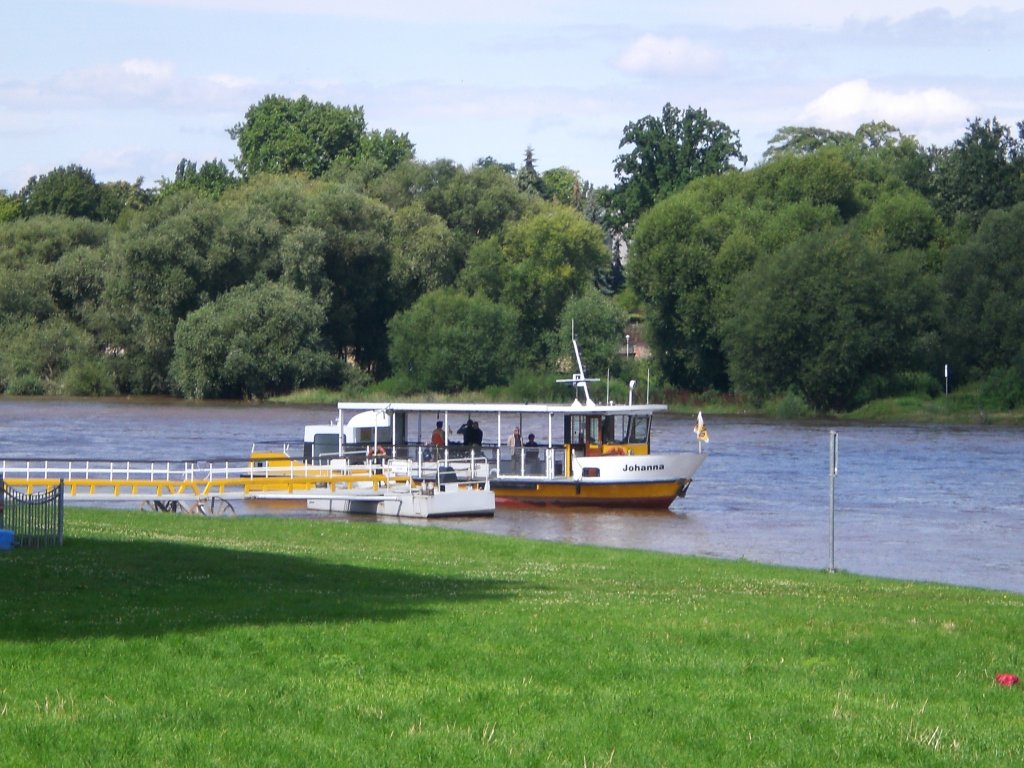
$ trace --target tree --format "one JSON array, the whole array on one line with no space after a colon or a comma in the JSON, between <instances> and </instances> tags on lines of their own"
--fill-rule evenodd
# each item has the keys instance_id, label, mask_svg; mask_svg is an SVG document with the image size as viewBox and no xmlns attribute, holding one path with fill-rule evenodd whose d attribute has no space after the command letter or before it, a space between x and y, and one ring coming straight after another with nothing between
<instances>
[{"instance_id":1,"label":"tree","mask_svg":"<svg viewBox=\"0 0 1024 768\"><path fill-rule=\"evenodd\" d=\"M1024 199L1024 139L1020 134L1024 133L1024 123L1018 124L1018 138L1012 135L1009 127L1001 124L995 117L984 121L975 117L968 125L965 134L950 147L933 151L935 199L940 214L947 223L952 223L961 217L972 231L989 210L1006 208Z\"/></svg>"},{"instance_id":2,"label":"tree","mask_svg":"<svg viewBox=\"0 0 1024 768\"><path fill-rule=\"evenodd\" d=\"M864 215L864 223L869 234L877 239L885 252L895 252L906 249L928 249L940 228L938 215L932 205L921 193L903 187L886 189Z\"/></svg>"},{"instance_id":3,"label":"tree","mask_svg":"<svg viewBox=\"0 0 1024 768\"><path fill-rule=\"evenodd\" d=\"M289 230L282 239L279 254L281 269L279 282L307 293L326 311L330 306L333 290L326 268L327 236L323 230L310 224L303 223Z\"/></svg>"},{"instance_id":4,"label":"tree","mask_svg":"<svg viewBox=\"0 0 1024 768\"><path fill-rule=\"evenodd\" d=\"M563 166L546 170L541 176L541 188L545 198L574 208L582 213L586 201L593 192L593 186L581 180L577 172L569 168Z\"/></svg>"},{"instance_id":5,"label":"tree","mask_svg":"<svg viewBox=\"0 0 1024 768\"><path fill-rule=\"evenodd\" d=\"M705 237L701 212L685 192L661 202L641 219L636 228L628 269L628 282L648 306L653 347L662 370L672 385L698 390L727 388L726 365L715 328L713 304L717 291L714 260L720 244Z\"/></svg>"},{"instance_id":6,"label":"tree","mask_svg":"<svg viewBox=\"0 0 1024 768\"><path fill-rule=\"evenodd\" d=\"M239 156L233 160L237 170L245 179L262 172L278 173L301 172L312 178L322 175L338 157L354 157L358 152L365 135L365 118L361 107L337 107L329 102L317 103L305 96L295 99L270 94L247 111L245 121L229 129L229 135L239 146Z\"/></svg>"},{"instance_id":7,"label":"tree","mask_svg":"<svg viewBox=\"0 0 1024 768\"><path fill-rule=\"evenodd\" d=\"M450 228L464 238L464 248L471 240L484 239L500 232L507 222L519 219L536 202L520 191L515 180L496 165L489 165L466 171L459 167L430 179L423 187L423 204L427 211L442 217Z\"/></svg>"},{"instance_id":8,"label":"tree","mask_svg":"<svg viewBox=\"0 0 1024 768\"><path fill-rule=\"evenodd\" d=\"M632 146L632 150L617 157L614 168L617 183L608 196L609 222L615 231L623 231L658 201L681 189L696 178L724 173L734 168L733 160L745 165L747 158L742 153L738 134L722 122L710 119L706 110L688 107L684 112L666 102L661 117L648 116L626 125L619 147Z\"/></svg>"},{"instance_id":9,"label":"tree","mask_svg":"<svg viewBox=\"0 0 1024 768\"><path fill-rule=\"evenodd\" d=\"M331 285L331 300L328 309L325 330L331 348L354 358L363 368L380 373L386 371L388 358L386 324L394 309L389 283L392 214L386 206L349 188L319 182L314 185L303 223L323 231L323 261L326 275Z\"/></svg>"},{"instance_id":10,"label":"tree","mask_svg":"<svg viewBox=\"0 0 1024 768\"><path fill-rule=\"evenodd\" d=\"M52 268L50 292L58 309L73 320L89 328L102 299L108 265L108 252L106 247L76 246L63 254Z\"/></svg>"},{"instance_id":11,"label":"tree","mask_svg":"<svg viewBox=\"0 0 1024 768\"><path fill-rule=\"evenodd\" d=\"M965 379L980 378L989 371L1024 364L1024 202L1008 210L988 212L973 236L963 244L952 247L946 255L942 277L946 303L944 338L945 350L955 370L962 372Z\"/></svg>"},{"instance_id":12,"label":"tree","mask_svg":"<svg viewBox=\"0 0 1024 768\"><path fill-rule=\"evenodd\" d=\"M846 162L859 167L862 175L872 177L876 182L888 178L895 178L922 192L928 184L929 162L927 155L915 138L903 135L898 128L884 121L864 123L853 133L814 127L799 127L789 126L779 129L770 141L763 157L767 164L785 159L800 158L824 151L841 158Z\"/></svg>"},{"instance_id":13,"label":"tree","mask_svg":"<svg viewBox=\"0 0 1024 768\"><path fill-rule=\"evenodd\" d=\"M541 176L536 169L534 156L532 147L528 146L526 149L523 164L516 174L516 180L519 190L525 192L544 196L544 191L543 182Z\"/></svg>"},{"instance_id":14,"label":"tree","mask_svg":"<svg viewBox=\"0 0 1024 768\"><path fill-rule=\"evenodd\" d=\"M372 130L362 137L359 148L359 155L364 158L379 163L383 170L391 170L403 162L413 160L415 156L415 146L410 140L407 133L400 134L394 130L389 128L384 131Z\"/></svg>"},{"instance_id":15,"label":"tree","mask_svg":"<svg viewBox=\"0 0 1024 768\"><path fill-rule=\"evenodd\" d=\"M925 268L920 253L906 252L900 257L887 256L847 225L810 234L779 251L760 258L750 270L737 278L720 323L723 345L728 355L730 377L738 390L759 399L793 390L817 410L846 410L886 387L903 372L919 370L928 335L935 328L936 284Z\"/></svg>"},{"instance_id":16,"label":"tree","mask_svg":"<svg viewBox=\"0 0 1024 768\"><path fill-rule=\"evenodd\" d=\"M20 197L16 194L9 194L4 190L0 190L0 224L17 219L21 215L22 203Z\"/></svg>"},{"instance_id":17,"label":"tree","mask_svg":"<svg viewBox=\"0 0 1024 768\"><path fill-rule=\"evenodd\" d=\"M466 268L469 275L491 271L499 300L516 309L520 317L520 342L543 358L544 341L554 327L566 302L592 284L595 272L607 261L608 255L600 228L584 219L577 211L559 206L549 206L538 213L507 225L501 237L499 249L479 249L472 252L476 258L493 257L494 262L483 265L469 263Z\"/></svg>"},{"instance_id":18,"label":"tree","mask_svg":"<svg viewBox=\"0 0 1024 768\"><path fill-rule=\"evenodd\" d=\"M170 375L176 390L190 398L261 398L290 391L302 387L336 383L340 369L335 358L326 351L320 332L324 317L322 308L306 293L274 283L241 285L191 313L178 324L174 336L174 354L170 366Z\"/></svg>"},{"instance_id":19,"label":"tree","mask_svg":"<svg viewBox=\"0 0 1024 768\"><path fill-rule=\"evenodd\" d=\"M204 291L208 252L218 224L217 204L204 194L184 193L163 198L130 221L125 231L111 243L108 266L98 320L103 326L96 331L104 345L120 353L111 363L118 377L118 389L124 392L143 394L168 392L168 368L172 355L175 329L179 320L210 297Z\"/></svg>"},{"instance_id":20,"label":"tree","mask_svg":"<svg viewBox=\"0 0 1024 768\"><path fill-rule=\"evenodd\" d=\"M0 391L13 395L108 395L114 392L113 377L96 354L95 341L90 334L65 318L52 317L42 321L24 317L16 319L8 318L0 324L0 332L5 340L4 354L0 358Z\"/></svg>"},{"instance_id":21,"label":"tree","mask_svg":"<svg viewBox=\"0 0 1024 768\"><path fill-rule=\"evenodd\" d=\"M769 141L763 156L764 161L771 161L784 156L802 156L811 154L825 147L838 147L854 140L854 135L847 132L815 127L786 126L779 129Z\"/></svg>"},{"instance_id":22,"label":"tree","mask_svg":"<svg viewBox=\"0 0 1024 768\"><path fill-rule=\"evenodd\" d=\"M0 263L0 320L15 318L28 318L39 321L44 320L56 313L56 306L49 290L52 270L46 265L33 263L24 266L14 267Z\"/></svg>"},{"instance_id":23,"label":"tree","mask_svg":"<svg viewBox=\"0 0 1024 768\"><path fill-rule=\"evenodd\" d=\"M516 168L515 163L503 163L492 156L487 156L479 159L472 166L476 168L497 167L512 177L516 174Z\"/></svg>"},{"instance_id":24,"label":"tree","mask_svg":"<svg viewBox=\"0 0 1024 768\"><path fill-rule=\"evenodd\" d=\"M41 176L32 176L20 192L23 214L28 217L43 214L51 214L98 219L101 200L101 192L92 172L80 166L72 164L68 166L61 166Z\"/></svg>"},{"instance_id":25,"label":"tree","mask_svg":"<svg viewBox=\"0 0 1024 768\"><path fill-rule=\"evenodd\" d=\"M184 189L202 192L218 199L228 189L237 185L239 181L221 160L205 161L200 168L195 162L183 158L177 166L174 179L170 181L162 179L160 183L160 194L165 195Z\"/></svg>"},{"instance_id":26,"label":"tree","mask_svg":"<svg viewBox=\"0 0 1024 768\"><path fill-rule=\"evenodd\" d=\"M0 224L0 263L20 268L34 263L52 264L58 261L62 255L79 246L106 246L111 232L111 225L82 219L45 215Z\"/></svg>"},{"instance_id":27,"label":"tree","mask_svg":"<svg viewBox=\"0 0 1024 768\"><path fill-rule=\"evenodd\" d=\"M391 366L396 375L409 382L414 389L450 392L465 388L478 389L491 385L507 383L518 367L520 356L517 352L516 337L517 316L514 308L492 301L483 295L471 296L452 288L442 288L424 294L407 310L396 314L388 324Z\"/></svg>"},{"instance_id":28,"label":"tree","mask_svg":"<svg viewBox=\"0 0 1024 768\"><path fill-rule=\"evenodd\" d=\"M614 373L619 373L622 357L620 350L627 321L627 313L614 301L591 286L583 289L581 293L567 301L560 314L557 328L548 344L551 362L556 370L558 362L571 358L571 338L574 331L588 371L603 376L603 372L609 369ZM575 361L571 361L567 374L575 371Z\"/></svg>"},{"instance_id":29,"label":"tree","mask_svg":"<svg viewBox=\"0 0 1024 768\"><path fill-rule=\"evenodd\" d=\"M453 235L442 218L426 211L421 206L411 205L395 211L391 233L391 260L389 278L395 297L395 306L402 309L406 308L425 292L454 283L461 265L457 259Z\"/></svg>"},{"instance_id":30,"label":"tree","mask_svg":"<svg viewBox=\"0 0 1024 768\"><path fill-rule=\"evenodd\" d=\"M143 188L143 177L138 177L133 185L125 181L108 182L99 184L100 200L97 211L97 218L111 223L115 222L126 212L142 210L152 202L153 196L152 192Z\"/></svg>"}]
</instances>

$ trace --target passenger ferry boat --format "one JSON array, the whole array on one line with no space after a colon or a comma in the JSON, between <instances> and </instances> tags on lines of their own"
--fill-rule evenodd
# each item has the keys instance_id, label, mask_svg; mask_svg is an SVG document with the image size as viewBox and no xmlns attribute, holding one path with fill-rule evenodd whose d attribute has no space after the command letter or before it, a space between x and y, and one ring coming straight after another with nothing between
<instances>
[{"instance_id":1,"label":"passenger ferry boat","mask_svg":"<svg viewBox=\"0 0 1024 768\"><path fill-rule=\"evenodd\" d=\"M684 495L706 455L699 447L707 437L700 419L696 452L653 453L650 445L656 414L666 411L668 406L657 404L596 404L591 397L583 368L574 339L578 373L563 381L574 386L575 396L570 404L507 404L359 402L338 402L338 421L329 425L306 427L303 461L377 465L386 475L476 483L488 482L497 504L664 509ZM520 443L506 439L518 427Z\"/></svg>"}]
</instances>

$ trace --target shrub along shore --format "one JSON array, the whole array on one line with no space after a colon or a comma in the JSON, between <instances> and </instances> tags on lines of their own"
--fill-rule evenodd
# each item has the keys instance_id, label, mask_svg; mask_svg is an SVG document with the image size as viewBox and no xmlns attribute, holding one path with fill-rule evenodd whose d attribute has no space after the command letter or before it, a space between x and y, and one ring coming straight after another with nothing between
<instances>
[{"instance_id":1,"label":"shrub along shore","mask_svg":"<svg viewBox=\"0 0 1024 768\"><path fill-rule=\"evenodd\" d=\"M15 765L648 766L709 765L1009 765L1024 761L1024 689L996 684L997 673L1024 673L1024 595L686 557L505 538L423 526L267 518L206 519L138 512L68 509L63 548L0 552L0 731L5 764Z\"/></svg>"}]
</instances>

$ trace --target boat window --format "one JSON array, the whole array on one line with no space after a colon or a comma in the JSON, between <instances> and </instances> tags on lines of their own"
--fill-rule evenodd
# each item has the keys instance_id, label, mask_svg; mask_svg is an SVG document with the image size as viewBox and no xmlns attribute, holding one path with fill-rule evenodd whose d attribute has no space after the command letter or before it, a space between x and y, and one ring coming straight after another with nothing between
<instances>
[{"instance_id":1,"label":"boat window","mask_svg":"<svg viewBox=\"0 0 1024 768\"><path fill-rule=\"evenodd\" d=\"M633 421L633 429L632 442L641 443L645 443L649 440L650 424L650 416L636 416Z\"/></svg>"},{"instance_id":2,"label":"boat window","mask_svg":"<svg viewBox=\"0 0 1024 768\"><path fill-rule=\"evenodd\" d=\"M599 418L582 415L567 415L564 422L565 426L564 440L566 444L572 444L583 445L589 441L596 442L600 427Z\"/></svg>"},{"instance_id":3,"label":"boat window","mask_svg":"<svg viewBox=\"0 0 1024 768\"><path fill-rule=\"evenodd\" d=\"M604 417L602 428L602 443L612 443L616 441L616 435L622 433L616 431L615 416L609 415Z\"/></svg>"},{"instance_id":4,"label":"boat window","mask_svg":"<svg viewBox=\"0 0 1024 768\"><path fill-rule=\"evenodd\" d=\"M339 438L337 433L318 433L313 436L312 450L311 459L316 460L322 457L337 458L339 450Z\"/></svg>"}]
</instances>

